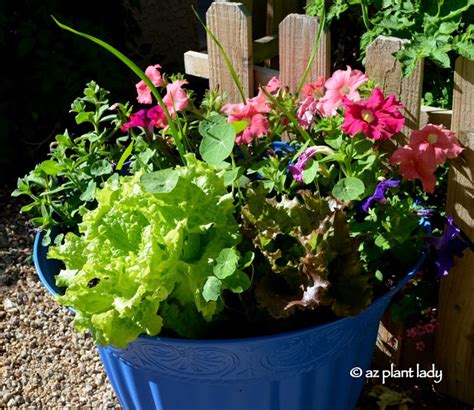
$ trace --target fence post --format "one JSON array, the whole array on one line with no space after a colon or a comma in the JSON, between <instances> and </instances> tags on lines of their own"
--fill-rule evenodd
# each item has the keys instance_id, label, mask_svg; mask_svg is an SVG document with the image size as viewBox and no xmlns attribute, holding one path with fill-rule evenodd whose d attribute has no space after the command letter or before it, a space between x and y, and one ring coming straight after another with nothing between
<instances>
[{"instance_id":1,"label":"fence post","mask_svg":"<svg viewBox=\"0 0 474 410\"><path fill-rule=\"evenodd\" d=\"M403 144L408 140L411 130L418 129L420 118L420 108L422 87L423 71L423 63L418 63L413 73L407 78L403 78L400 64L392 54L401 49L404 41L399 38L380 36L370 44L366 51L366 73L370 79L380 86L385 94L395 94L405 107L404 113L406 120L406 124L400 133L405 137L398 141L399 144Z\"/></svg>"},{"instance_id":2,"label":"fence post","mask_svg":"<svg viewBox=\"0 0 474 410\"><path fill-rule=\"evenodd\" d=\"M218 40L228 55L231 62L242 84L245 96L249 97L253 96L253 89L254 85L253 76L252 23L251 16L241 3L219 2L214 2L209 9L206 15L208 27ZM218 88L227 93L229 102L241 102L242 99L222 56L220 51L214 42L208 37L209 71L210 89L214 89Z\"/></svg>"},{"instance_id":3,"label":"fence post","mask_svg":"<svg viewBox=\"0 0 474 410\"><path fill-rule=\"evenodd\" d=\"M456 264L447 276L441 280L438 317L439 327L436 337L435 355L437 366L443 369L443 381L441 388L444 392L474 406L474 252L467 250L462 259L458 259ZM460 141L466 147L460 158L454 161L451 167L448 185L447 214L454 216L455 222L474 242L474 77L474 62L460 56L456 62L454 80L452 128L457 134Z\"/></svg>"},{"instance_id":4,"label":"fence post","mask_svg":"<svg viewBox=\"0 0 474 410\"><path fill-rule=\"evenodd\" d=\"M316 38L319 26L319 18L296 14L290 14L280 23L279 31L280 75L280 79L283 84L289 87L290 91L294 92L297 88L309 61L313 44ZM325 32L320 40L317 55L306 82L311 82L317 80L319 76L329 77L330 73L330 36L329 32Z\"/></svg>"}]
</instances>

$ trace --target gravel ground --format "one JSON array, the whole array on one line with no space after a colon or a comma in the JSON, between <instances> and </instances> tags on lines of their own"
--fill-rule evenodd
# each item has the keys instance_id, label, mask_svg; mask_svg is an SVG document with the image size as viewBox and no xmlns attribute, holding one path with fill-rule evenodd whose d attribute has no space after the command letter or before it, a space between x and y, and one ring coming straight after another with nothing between
<instances>
[{"instance_id":1,"label":"gravel ground","mask_svg":"<svg viewBox=\"0 0 474 410\"><path fill-rule=\"evenodd\" d=\"M0 192L0 301L0 333L1 379L0 408L30 408L44 409L48 408L115 409L121 408L108 381L97 351L89 335L75 333L71 325L73 314L55 302L37 278L32 259L33 232L27 226L26 219L18 214L18 204L5 205L8 201L4 192Z\"/></svg>"},{"instance_id":2,"label":"gravel ground","mask_svg":"<svg viewBox=\"0 0 474 410\"><path fill-rule=\"evenodd\" d=\"M0 354L1 374L0 409L11 408L46 409L54 408L67 409L121 409L107 378L97 351L89 335L76 333L71 326L73 314L55 302L38 279L32 260L32 252L34 233L28 225L25 217L18 214L20 204L9 196L9 190L0 188ZM467 410L472 408L435 392L432 385L410 380L400 381L400 383L389 383L384 387L389 387L400 401L389 409L420 409ZM379 410L380 385L367 383L359 401L358 410ZM410 399L405 407L397 407L406 398Z\"/></svg>"}]
</instances>

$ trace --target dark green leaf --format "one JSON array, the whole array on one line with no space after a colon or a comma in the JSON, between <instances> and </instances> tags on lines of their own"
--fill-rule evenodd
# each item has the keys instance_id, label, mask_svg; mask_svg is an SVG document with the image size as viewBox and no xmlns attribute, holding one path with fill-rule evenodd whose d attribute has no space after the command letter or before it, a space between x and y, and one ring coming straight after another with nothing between
<instances>
[{"instance_id":1,"label":"dark green leaf","mask_svg":"<svg viewBox=\"0 0 474 410\"><path fill-rule=\"evenodd\" d=\"M230 290L235 293L241 293L248 289L251 283L250 279L248 275L242 271L238 270L234 274L230 276L225 278L223 282L225 288Z\"/></svg>"},{"instance_id":2,"label":"dark green leaf","mask_svg":"<svg viewBox=\"0 0 474 410\"><path fill-rule=\"evenodd\" d=\"M400 61L403 75L404 78L407 78L414 70L418 62L422 58L415 48L411 48L406 46L401 50L394 54L396 58Z\"/></svg>"},{"instance_id":3,"label":"dark green leaf","mask_svg":"<svg viewBox=\"0 0 474 410\"><path fill-rule=\"evenodd\" d=\"M352 177L340 179L331 192L333 193L334 197L340 200L345 201L350 201L358 199L364 193L365 189L364 183L360 179Z\"/></svg>"}]
</instances>

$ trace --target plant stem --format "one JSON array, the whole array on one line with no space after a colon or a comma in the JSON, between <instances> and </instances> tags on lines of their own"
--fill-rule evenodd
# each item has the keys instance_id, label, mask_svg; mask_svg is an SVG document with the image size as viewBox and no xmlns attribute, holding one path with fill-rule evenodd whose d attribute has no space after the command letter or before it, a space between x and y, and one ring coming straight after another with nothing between
<instances>
[{"instance_id":1,"label":"plant stem","mask_svg":"<svg viewBox=\"0 0 474 410\"><path fill-rule=\"evenodd\" d=\"M319 26L317 35L314 43L309 61L304 72L303 76L297 89L296 95L298 96L301 92L302 88L305 83L315 59L319 45L320 40L325 27L325 6L322 6L321 13L319 17Z\"/></svg>"},{"instance_id":2,"label":"plant stem","mask_svg":"<svg viewBox=\"0 0 474 410\"><path fill-rule=\"evenodd\" d=\"M236 86L238 90L241 97L243 103L246 104L246 97L243 88L242 84L227 54L224 49L220 43L214 35L202 20L193 5L192 9L196 17L211 39L218 48L222 56Z\"/></svg>"},{"instance_id":3,"label":"plant stem","mask_svg":"<svg viewBox=\"0 0 474 410\"><path fill-rule=\"evenodd\" d=\"M361 0L361 5L363 21L365 26L368 32L370 29L370 20L368 15L368 11L367 0Z\"/></svg>"},{"instance_id":4,"label":"plant stem","mask_svg":"<svg viewBox=\"0 0 474 410\"><path fill-rule=\"evenodd\" d=\"M51 16L52 18L59 27L91 41L99 45L104 48L120 60L142 80L143 80L150 89L165 114L170 130L172 134L183 164L186 164L185 153L184 147L182 141L182 136L176 128L172 118L157 89L146 74L131 60L118 50L105 42L104 41L90 35L80 32L61 23L53 16Z\"/></svg>"},{"instance_id":5,"label":"plant stem","mask_svg":"<svg viewBox=\"0 0 474 410\"><path fill-rule=\"evenodd\" d=\"M261 90L272 103L288 118L295 128L303 137L306 141L310 142L314 145L314 141L308 132L300 126L298 121L292 113L282 104L263 87L260 87Z\"/></svg>"}]
</instances>

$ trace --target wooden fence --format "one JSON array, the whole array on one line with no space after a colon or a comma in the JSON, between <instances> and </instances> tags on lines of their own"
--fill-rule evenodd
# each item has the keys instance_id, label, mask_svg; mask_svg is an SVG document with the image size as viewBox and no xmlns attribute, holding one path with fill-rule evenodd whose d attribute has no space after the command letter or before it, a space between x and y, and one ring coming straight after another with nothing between
<instances>
[{"instance_id":1,"label":"wooden fence","mask_svg":"<svg viewBox=\"0 0 474 410\"><path fill-rule=\"evenodd\" d=\"M404 105L407 121L402 133L403 138L407 139L411 130L418 129L429 122L442 123L454 130L465 148L464 153L454 161L450 171L448 190L447 213L455 216L456 223L474 242L474 62L461 57L457 59L454 79L453 110L449 111L420 106L422 89L423 63L419 63L411 76L403 79L398 61L391 55L402 47L404 40L388 37L379 37L368 47L366 57L366 73L387 93L395 94ZM300 7L301 0L266 0L268 13L263 37L254 39L251 15L244 4L225 1L213 3L207 13L207 24L224 48L240 78L247 96L252 97L260 84L266 84L271 77L276 76L294 92L309 61L312 46L317 34L319 23L318 18L299 14L288 14ZM435 349L435 366L443 371L441 390L474 406L474 252L467 251L447 277L442 279L440 288L439 327L436 334ZM209 79L210 87L217 87L227 93L231 102L239 102L239 95L222 57L214 43L208 39L208 54L192 51L184 53L186 73ZM314 81L320 76L328 77L330 73L330 32L325 32L321 39L316 60L311 69L308 82ZM279 55L279 72L267 67ZM250 9L263 1L247 0L246 5ZM398 364L403 363L398 356Z\"/></svg>"}]
</instances>

